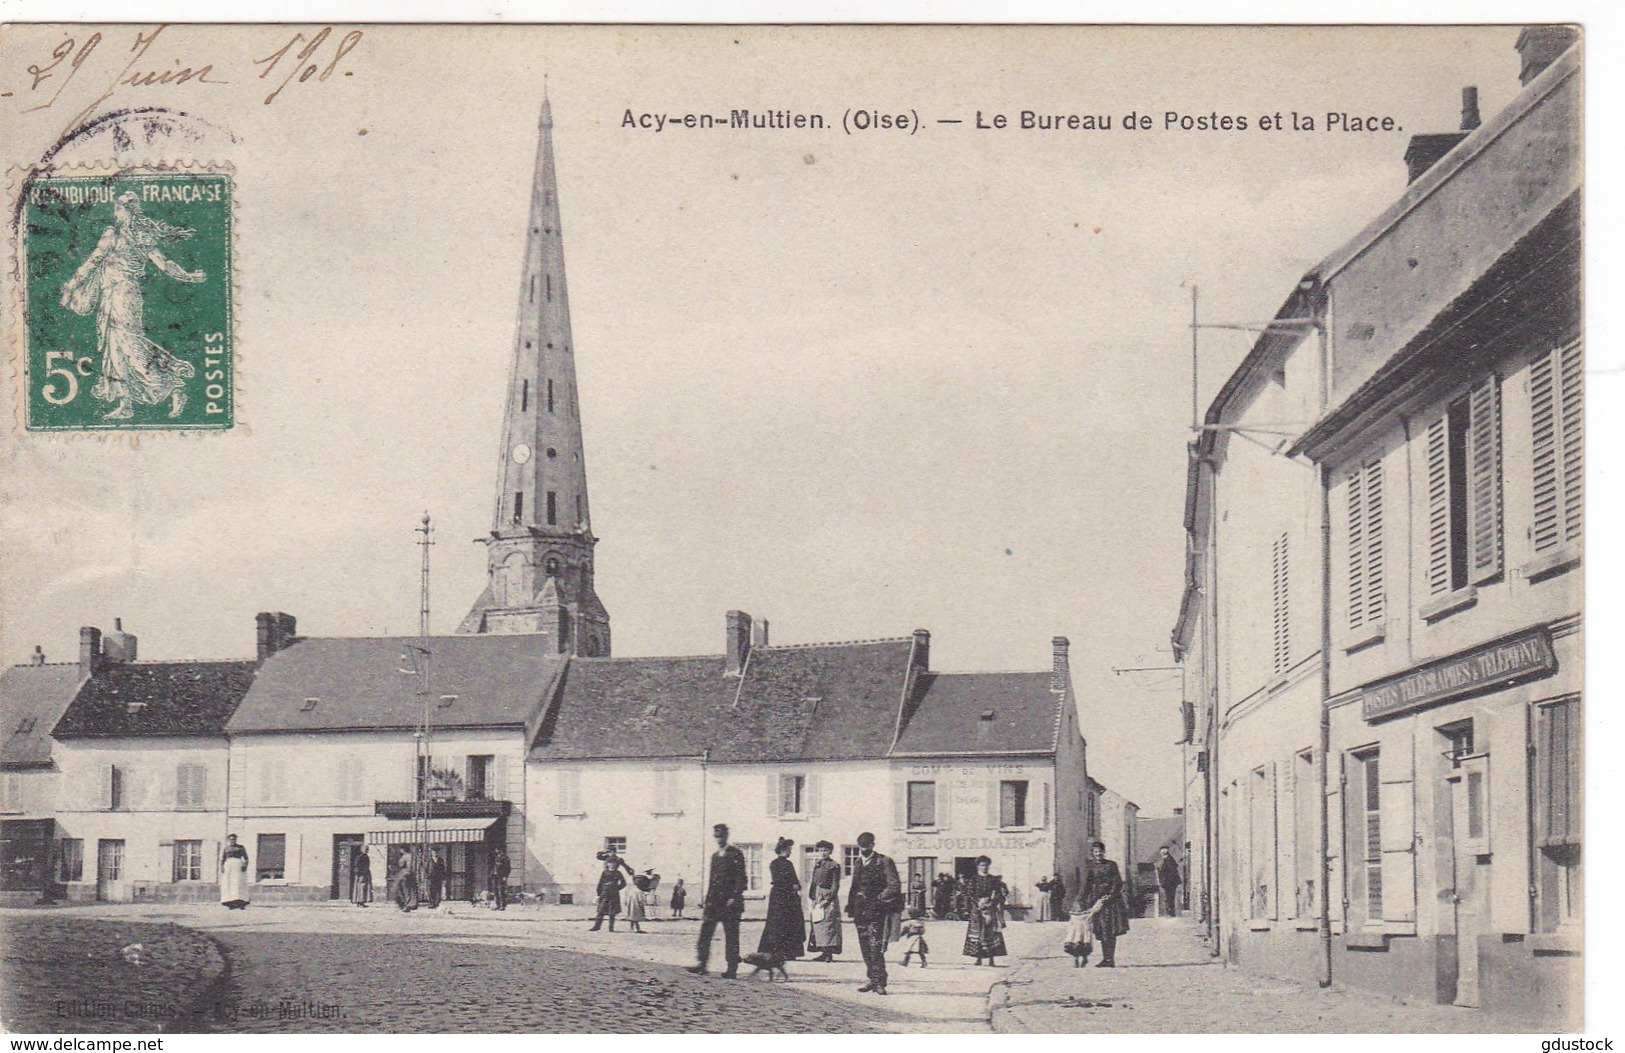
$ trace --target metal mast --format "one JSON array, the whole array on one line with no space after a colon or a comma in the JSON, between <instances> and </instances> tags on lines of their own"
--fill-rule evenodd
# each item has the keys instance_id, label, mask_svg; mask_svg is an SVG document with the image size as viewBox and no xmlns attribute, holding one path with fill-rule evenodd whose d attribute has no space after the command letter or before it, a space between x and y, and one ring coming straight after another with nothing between
<instances>
[{"instance_id":1,"label":"metal mast","mask_svg":"<svg viewBox=\"0 0 1625 1053\"><path fill-rule=\"evenodd\" d=\"M420 617L416 659L413 665L417 673L421 712L420 724L416 734L417 773L412 832L417 843L416 865L421 896L423 879L427 874L432 799L429 792L432 758L431 654L429 647L430 617L430 548L433 544L431 516L425 511L415 532L421 535L417 543L421 550L420 593Z\"/></svg>"}]
</instances>

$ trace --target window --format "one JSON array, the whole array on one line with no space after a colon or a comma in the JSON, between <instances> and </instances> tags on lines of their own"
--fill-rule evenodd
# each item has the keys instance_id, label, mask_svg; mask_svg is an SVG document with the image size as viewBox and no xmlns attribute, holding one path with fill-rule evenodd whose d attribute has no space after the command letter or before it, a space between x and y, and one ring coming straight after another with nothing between
<instances>
[{"instance_id":1,"label":"window","mask_svg":"<svg viewBox=\"0 0 1625 1053\"><path fill-rule=\"evenodd\" d=\"M1002 780L999 785L999 827L1004 828L1024 828L1029 825L1027 803L1029 783L1025 780Z\"/></svg>"},{"instance_id":2,"label":"window","mask_svg":"<svg viewBox=\"0 0 1625 1053\"><path fill-rule=\"evenodd\" d=\"M466 765L465 793L468 800L483 800L490 797L492 791L496 789L491 783L495 755L468 755Z\"/></svg>"},{"instance_id":3,"label":"window","mask_svg":"<svg viewBox=\"0 0 1625 1053\"><path fill-rule=\"evenodd\" d=\"M1359 467L1348 477L1348 591L1347 628L1352 631L1381 625L1385 612L1383 535L1382 524L1383 500L1383 465L1380 458L1374 458Z\"/></svg>"},{"instance_id":4,"label":"window","mask_svg":"<svg viewBox=\"0 0 1625 1053\"><path fill-rule=\"evenodd\" d=\"M340 759L335 772L337 800L344 803L360 803L365 801L365 775L363 762L358 756L350 755Z\"/></svg>"},{"instance_id":5,"label":"window","mask_svg":"<svg viewBox=\"0 0 1625 1053\"><path fill-rule=\"evenodd\" d=\"M806 780L803 775L781 775L778 779L778 815L783 816L798 816L806 813L804 795Z\"/></svg>"},{"instance_id":6,"label":"window","mask_svg":"<svg viewBox=\"0 0 1625 1053\"><path fill-rule=\"evenodd\" d=\"M628 844L628 839L624 836L605 836L604 841L604 851L625 858Z\"/></svg>"},{"instance_id":7,"label":"window","mask_svg":"<svg viewBox=\"0 0 1625 1053\"><path fill-rule=\"evenodd\" d=\"M912 827L935 827L937 822L936 798L937 794L936 783L931 781L912 781L907 784L907 826Z\"/></svg>"},{"instance_id":8,"label":"window","mask_svg":"<svg viewBox=\"0 0 1625 1053\"><path fill-rule=\"evenodd\" d=\"M72 838L58 839L57 864L57 881L64 884L83 880L83 853L84 843L82 839Z\"/></svg>"},{"instance_id":9,"label":"window","mask_svg":"<svg viewBox=\"0 0 1625 1053\"><path fill-rule=\"evenodd\" d=\"M257 840L257 850L255 855L256 881L284 880L286 861L286 834L259 834Z\"/></svg>"},{"instance_id":10,"label":"window","mask_svg":"<svg viewBox=\"0 0 1625 1053\"><path fill-rule=\"evenodd\" d=\"M1425 439L1427 514L1427 583L1430 594L1440 595L1492 579L1502 572L1503 548L1500 395L1498 378L1492 376L1474 385L1466 396L1452 403L1443 416L1428 428Z\"/></svg>"},{"instance_id":11,"label":"window","mask_svg":"<svg viewBox=\"0 0 1625 1053\"><path fill-rule=\"evenodd\" d=\"M547 525L552 526L557 524L557 507L556 492L550 490L546 492L546 519Z\"/></svg>"},{"instance_id":12,"label":"window","mask_svg":"<svg viewBox=\"0 0 1625 1053\"><path fill-rule=\"evenodd\" d=\"M1530 379L1533 450L1533 521L1530 534L1536 554L1579 541L1582 533L1583 487L1582 380L1583 360L1579 343L1543 354L1533 362Z\"/></svg>"},{"instance_id":13,"label":"window","mask_svg":"<svg viewBox=\"0 0 1625 1053\"><path fill-rule=\"evenodd\" d=\"M1294 865L1295 881L1294 896L1295 916L1301 919L1317 917L1320 908L1317 891L1318 879L1319 789L1312 750L1297 753L1294 763L1293 809L1294 813Z\"/></svg>"},{"instance_id":14,"label":"window","mask_svg":"<svg viewBox=\"0 0 1625 1053\"><path fill-rule=\"evenodd\" d=\"M1582 882L1582 800L1581 737L1582 731L1580 699L1576 697L1539 704L1534 711L1535 751L1533 766L1538 883L1539 930L1548 932L1580 922Z\"/></svg>"},{"instance_id":15,"label":"window","mask_svg":"<svg viewBox=\"0 0 1625 1053\"><path fill-rule=\"evenodd\" d=\"M738 846L744 855L746 864L746 872L748 880L747 892L759 892L763 887L763 876L762 872L763 858L762 844L742 844Z\"/></svg>"},{"instance_id":16,"label":"window","mask_svg":"<svg viewBox=\"0 0 1625 1053\"><path fill-rule=\"evenodd\" d=\"M554 412L554 385L552 379L546 380L546 408L549 413Z\"/></svg>"},{"instance_id":17,"label":"window","mask_svg":"<svg viewBox=\"0 0 1625 1053\"><path fill-rule=\"evenodd\" d=\"M202 842L198 840L179 840L174 843L173 878L174 882L191 881L200 881L203 877L203 859Z\"/></svg>"},{"instance_id":18,"label":"window","mask_svg":"<svg viewBox=\"0 0 1625 1053\"><path fill-rule=\"evenodd\" d=\"M1275 674L1284 674L1291 667L1291 649L1289 615L1289 582L1288 535L1283 532L1273 541L1271 549L1272 628L1272 669Z\"/></svg>"},{"instance_id":19,"label":"window","mask_svg":"<svg viewBox=\"0 0 1625 1053\"><path fill-rule=\"evenodd\" d=\"M125 857L125 842L121 839L104 839L98 841L98 881L117 882L124 880L123 874Z\"/></svg>"},{"instance_id":20,"label":"window","mask_svg":"<svg viewBox=\"0 0 1625 1053\"><path fill-rule=\"evenodd\" d=\"M21 796L21 783L19 774L7 773L0 780L0 811L9 812L22 811Z\"/></svg>"},{"instance_id":21,"label":"window","mask_svg":"<svg viewBox=\"0 0 1625 1053\"><path fill-rule=\"evenodd\" d=\"M202 810L205 806L207 769L204 764L184 763L177 766L176 779L176 810Z\"/></svg>"},{"instance_id":22,"label":"window","mask_svg":"<svg viewBox=\"0 0 1625 1053\"><path fill-rule=\"evenodd\" d=\"M260 799L262 803L271 804L285 803L287 796L286 760L281 757L262 754L258 760Z\"/></svg>"},{"instance_id":23,"label":"window","mask_svg":"<svg viewBox=\"0 0 1625 1053\"><path fill-rule=\"evenodd\" d=\"M1249 853L1249 917L1257 919L1273 916L1271 891L1275 852L1275 814L1272 773L1272 768L1261 767L1253 770L1250 777L1248 794L1250 834Z\"/></svg>"},{"instance_id":24,"label":"window","mask_svg":"<svg viewBox=\"0 0 1625 1053\"><path fill-rule=\"evenodd\" d=\"M528 411L528 379L522 380L521 399L521 413Z\"/></svg>"},{"instance_id":25,"label":"window","mask_svg":"<svg viewBox=\"0 0 1625 1053\"><path fill-rule=\"evenodd\" d=\"M1373 750L1349 757L1351 766L1349 794L1352 823L1348 824L1351 843L1350 859L1355 888L1351 889L1350 901L1363 907L1366 920L1377 920L1383 917L1382 849L1381 830L1379 751Z\"/></svg>"},{"instance_id":26,"label":"window","mask_svg":"<svg viewBox=\"0 0 1625 1053\"><path fill-rule=\"evenodd\" d=\"M850 878L853 874L857 863L861 856L860 849L854 845L843 845L841 852L843 877Z\"/></svg>"},{"instance_id":27,"label":"window","mask_svg":"<svg viewBox=\"0 0 1625 1053\"><path fill-rule=\"evenodd\" d=\"M523 519L524 503L524 495L522 491L516 491L513 496L513 504L512 521L519 522Z\"/></svg>"},{"instance_id":28,"label":"window","mask_svg":"<svg viewBox=\"0 0 1625 1053\"><path fill-rule=\"evenodd\" d=\"M654 811L662 813L681 813L681 804L679 770L672 768L655 769L655 790Z\"/></svg>"}]
</instances>

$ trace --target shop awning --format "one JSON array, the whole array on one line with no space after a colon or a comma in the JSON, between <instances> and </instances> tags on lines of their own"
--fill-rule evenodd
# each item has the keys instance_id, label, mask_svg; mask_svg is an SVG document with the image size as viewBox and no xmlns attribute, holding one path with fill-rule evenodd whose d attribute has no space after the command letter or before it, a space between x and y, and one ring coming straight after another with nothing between
<instances>
[{"instance_id":1,"label":"shop awning","mask_svg":"<svg viewBox=\"0 0 1625 1053\"><path fill-rule=\"evenodd\" d=\"M376 845L391 845L425 843L436 844L483 842L491 826L501 820L497 817L485 818L437 818L415 823L410 820L394 820L383 826L368 832L367 842Z\"/></svg>"}]
</instances>

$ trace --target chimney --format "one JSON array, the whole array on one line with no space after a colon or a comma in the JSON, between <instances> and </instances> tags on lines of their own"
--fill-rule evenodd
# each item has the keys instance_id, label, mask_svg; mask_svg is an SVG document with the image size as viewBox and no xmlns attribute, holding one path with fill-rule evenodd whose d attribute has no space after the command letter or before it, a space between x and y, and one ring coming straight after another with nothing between
<instances>
[{"instance_id":1,"label":"chimney","mask_svg":"<svg viewBox=\"0 0 1625 1053\"><path fill-rule=\"evenodd\" d=\"M764 648L769 646L769 621L764 618L754 622L752 648Z\"/></svg>"},{"instance_id":2,"label":"chimney","mask_svg":"<svg viewBox=\"0 0 1625 1053\"><path fill-rule=\"evenodd\" d=\"M106 661L126 663L135 661L137 656L137 636L122 631L122 620L116 617L114 630L105 637L103 643L103 653Z\"/></svg>"},{"instance_id":3,"label":"chimney","mask_svg":"<svg viewBox=\"0 0 1625 1053\"><path fill-rule=\"evenodd\" d=\"M1062 636L1052 638L1052 668L1050 682L1050 690L1063 694L1066 690L1070 679L1069 664L1069 639Z\"/></svg>"},{"instance_id":4,"label":"chimney","mask_svg":"<svg viewBox=\"0 0 1625 1053\"><path fill-rule=\"evenodd\" d=\"M1514 46L1520 55L1520 83L1525 86L1548 67L1564 52L1576 43L1579 34L1573 26L1526 26L1521 32Z\"/></svg>"},{"instance_id":5,"label":"chimney","mask_svg":"<svg viewBox=\"0 0 1625 1053\"><path fill-rule=\"evenodd\" d=\"M927 630L920 628L913 631L913 646L911 654L911 664L913 672L928 672L930 668L929 662L931 633Z\"/></svg>"},{"instance_id":6,"label":"chimney","mask_svg":"<svg viewBox=\"0 0 1625 1053\"><path fill-rule=\"evenodd\" d=\"M31 665L38 666L43 666L46 662L46 657L43 652L41 645L36 645L33 653L30 658Z\"/></svg>"},{"instance_id":7,"label":"chimney","mask_svg":"<svg viewBox=\"0 0 1625 1053\"><path fill-rule=\"evenodd\" d=\"M296 641L296 620L293 616L280 612L261 612L256 615L256 657L261 662Z\"/></svg>"},{"instance_id":8,"label":"chimney","mask_svg":"<svg viewBox=\"0 0 1625 1053\"><path fill-rule=\"evenodd\" d=\"M1476 86L1465 86L1462 90L1462 101L1460 131L1468 132L1473 131L1480 126L1481 120L1478 103L1478 91Z\"/></svg>"},{"instance_id":9,"label":"chimney","mask_svg":"<svg viewBox=\"0 0 1625 1053\"><path fill-rule=\"evenodd\" d=\"M750 650L752 619L748 614L737 610L730 610L726 616L726 643L725 676L741 676Z\"/></svg>"},{"instance_id":10,"label":"chimney","mask_svg":"<svg viewBox=\"0 0 1625 1053\"><path fill-rule=\"evenodd\" d=\"M102 634L98 628L89 626L80 628L79 669L81 679L89 678L99 669L102 661L101 646Z\"/></svg>"}]
</instances>

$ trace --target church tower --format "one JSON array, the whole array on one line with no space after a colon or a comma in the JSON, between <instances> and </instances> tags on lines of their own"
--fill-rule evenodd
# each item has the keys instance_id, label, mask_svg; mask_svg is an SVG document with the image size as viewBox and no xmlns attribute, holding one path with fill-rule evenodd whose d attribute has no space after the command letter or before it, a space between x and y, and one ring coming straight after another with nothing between
<instances>
[{"instance_id":1,"label":"church tower","mask_svg":"<svg viewBox=\"0 0 1625 1053\"><path fill-rule=\"evenodd\" d=\"M551 637L556 653L596 657L610 654L609 617L594 590L593 558L596 540L591 527L566 284L549 103L544 97L503 432L493 526L485 542L488 552L488 585L458 629L463 633L541 633Z\"/></svg>"}]
</instances>

